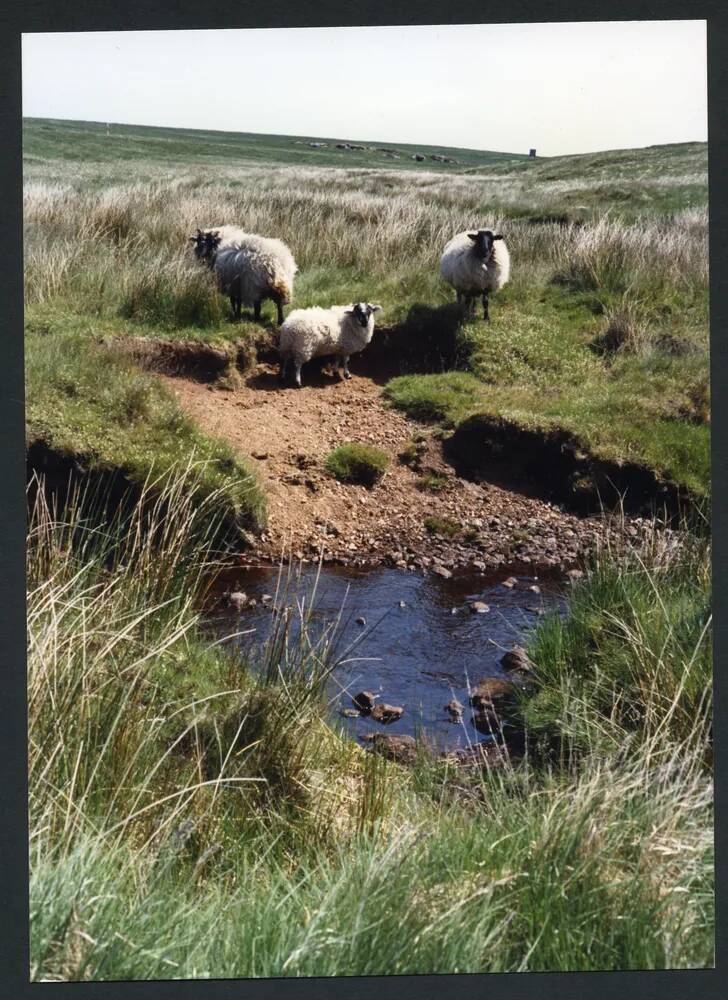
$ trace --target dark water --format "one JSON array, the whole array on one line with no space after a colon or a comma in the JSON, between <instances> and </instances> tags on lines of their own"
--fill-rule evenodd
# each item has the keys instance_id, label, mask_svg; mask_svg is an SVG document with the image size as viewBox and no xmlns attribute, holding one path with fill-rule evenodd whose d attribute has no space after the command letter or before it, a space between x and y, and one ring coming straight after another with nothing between
<instances>
[{"instance_id":1,"label":"dark water","mask_svg":"<svg viewBox=\"0 0 728 1000\"><path fill-rule=\"evenodd\" d=\"M467 746L484 738L473 727L467 693L483 676L506 676L499 663L504 651L524 639L538 621L540 612L565 608L564 592L553 582L521 576L512 589L503 585L507 572L496 581L468 575L446 579L390 569L361 571L336 567L321 571L315 595L315 624L322 628L340 615L338 651L342 651L356 639L361 640L328 682L332 713L355 738L372 731L425 736L439 747ZM262 595L270 595L281 605L295 605L296 598L309 600L317 569L306 566L290 581L284 595L277 568L238 571L217 582L219 593L227 589L241 590L259 603L238 612L228 607L215 612L208 622L220 636L244 630L254 632L229 640L250 651L267 640L274 619L272 603L261 604ZM405 708L403 718L385 727L365 717L350 719L340 716L341 708L352 707L351 695L365 689L380 695L379 700ZM450 722L445 706L454 697L465 706L462 723ZM472 613L467 598L481 600L491 608L488 613ZM360 616L366 619L366 625L355 622Z\"/></svg>"}]
</instances>

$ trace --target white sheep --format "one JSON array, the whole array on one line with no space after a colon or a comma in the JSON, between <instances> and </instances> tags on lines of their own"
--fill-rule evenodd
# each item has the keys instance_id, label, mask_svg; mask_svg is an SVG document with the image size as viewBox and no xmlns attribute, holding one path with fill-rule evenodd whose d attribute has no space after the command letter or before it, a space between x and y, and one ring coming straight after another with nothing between
<instances>
[{"instance_id":1,"label":"white sheep","mask_svg":"<svg viewBox=\"0 0 728 1000\"><path fill-rule=\"evenodd\" d=\"M456 289L458 304L474 312L475 298L482 296L485 322L489 322L489 293L498 291L510 278L510 257L503 236L486 229L475 232L466 231L458 234L447 243L440 260L440 271L443 278Z\"/></svg>"},{"instance_id":2,"label":"white sheep","mask_svg":"<svg viewBox=\"0 0 728 1000\"><path fill-rule=\"evenodd\" d=\"M337 357L339 374L348 380L351 376L348 367L349 355L361 351L371 341L374 330L374 313L380 310L381 306L363 302L341 306L333 306L327 309L316 307L292 311L282 326L279 335L278 350L281 358L279 379L284 380L287 365L291 360L295 367L295 384L301 388L301 366L312 358L332 355Z\"/></svg>"},{"instance_id":3,"label":"white sheep","mask_svg":"<svg viewBox=\"0 0 728 1000\"><path fill-rule=\"evenodd\" d=\"M291 301L294 277L298 269L290 249L281 240L247 233L237 227L227 225L205 230L197 230L197 235L189 239L195 243L194 253L212 268L217 278L221 291L229 296L235 319L240 318L242 304L253 305L255 320L260 320L262 302L269 298L276 303L279 324L283 323L283 305Z\"/></svg>"}]
</instances>

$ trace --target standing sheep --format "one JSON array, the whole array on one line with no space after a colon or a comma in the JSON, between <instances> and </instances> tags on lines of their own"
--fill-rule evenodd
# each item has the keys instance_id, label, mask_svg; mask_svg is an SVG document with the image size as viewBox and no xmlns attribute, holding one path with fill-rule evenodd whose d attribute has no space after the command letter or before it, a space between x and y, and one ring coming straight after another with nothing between
<instances>
[{"instance_id":1,"label":"standing sheep","mask_svg":"<svg viewBox=\"0 0 728 1000\"><path fill-rule=\"evenodd\" d=\"M449 241L442 254L440 265L441 276L456 289L458 304L470 311L474 310L474 298L482 296L485 322L489 322L489 293L498 291L508 281L510 272L510 258L503 236L486 229L475 232L461 232Z\"/></svg>"},{"instance_id":2,"label":"standing sheep","mask_svg":"<svg viewBox=\"0 0 728 1000\"><path fill-rule=\"evenodd\" d=\"M295 384L301 388L301 366L312 358L333 355L337 356L339 373L347 380L351 377L348 367L349 355L361 351L371 341L374 330L374 313L380 310L381 306L360 302L344 306L334 306L328 309L317 307L294 310L282 325L279 337L278 349L281 359L279 378L283 381L288 363L292 361L295 367Z\"/></svg>"},{"instance_id":3,"label":"standing sheep","mask_svg":"<svg viewBox=\"0 0 728 1000\"><path fill-rule=\"evenodd\" d=\"M253 305L256 321L261 319L261 303L269 298L277 305L277 317L279 325L283 323L283 305L289 303L292 296L294 277L298 269L290 250L281 240L246 233L232 226L224 226L205 231L198 230L197 236L189 238L195 243L194 251L197 257L207 263L216 275L221 291L229 296L234 317L240 319L242 304Z\"/></svg>"}]
</instances>

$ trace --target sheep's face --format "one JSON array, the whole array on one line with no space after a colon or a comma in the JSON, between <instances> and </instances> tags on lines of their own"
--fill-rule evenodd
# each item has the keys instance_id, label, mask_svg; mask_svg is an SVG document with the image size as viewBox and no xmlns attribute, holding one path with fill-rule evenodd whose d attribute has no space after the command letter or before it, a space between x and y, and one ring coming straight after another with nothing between
<instances>
[{"instance_id":1,"label":"sheep's face","mask_svg":"<svg viewBox=\"0 0 728 1000\"><path fill-rule=\"evenodd\" d=\"M212 232L204 232L198 229L196 235L189 238L193 245L193 251L198 259L211 262L213 257L220 242L220 235Z\"/></svg>"},{"instance_id":2,"label":"sheep's face","mask_svg":"<svg viewBox=\"0 0 728 1000\"><path fill-rule=\"evenodd\" d=\"M494 241L503 239L502 234L495 234L490 230L479 230L476 232L468 232L467 234L474 244L474 250L477 256L484 260L488 260L492 253Z\"/></svg>"},{"instance_id":3,"label":"sheep's face","mask_svg":"<svg viewBox=\"0 0 728 1000\"><path fill-rule=\"evenodd\" d=\"M368 326L371 315L375 312L380 310L382 306L374 305L364 302L358 302L351 309L347 310L348 314L353 316L360 325L365 328Z\"/></svg>"}]
</instances>

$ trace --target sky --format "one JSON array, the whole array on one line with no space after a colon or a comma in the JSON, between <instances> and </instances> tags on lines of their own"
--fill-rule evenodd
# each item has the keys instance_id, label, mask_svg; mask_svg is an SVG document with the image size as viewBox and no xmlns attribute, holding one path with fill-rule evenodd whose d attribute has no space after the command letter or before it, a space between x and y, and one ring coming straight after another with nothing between
<instances>
[{"instance_id":1,"label":"sky","mask_svg":"<svg viewBox=\"0 0 728 1000\"><path fill-rule=\"evenodd\" d=\"M60 33L23 35L23 112L24 116L450 146L516 152L536 148L539 155L556 155L707 139L706 22L693 20L532 24Z\"/></svg>"}]
</instances>

